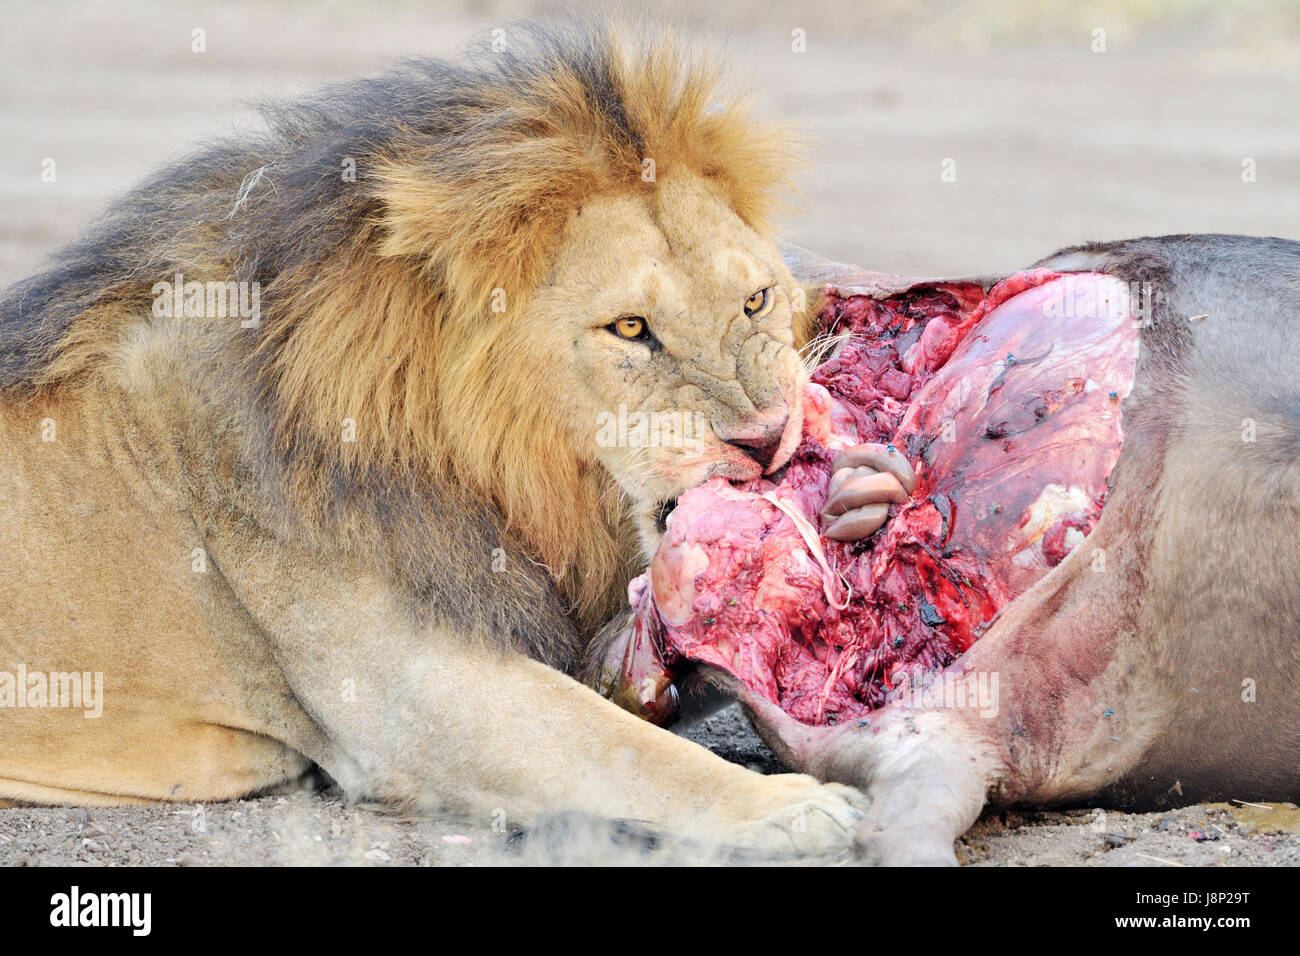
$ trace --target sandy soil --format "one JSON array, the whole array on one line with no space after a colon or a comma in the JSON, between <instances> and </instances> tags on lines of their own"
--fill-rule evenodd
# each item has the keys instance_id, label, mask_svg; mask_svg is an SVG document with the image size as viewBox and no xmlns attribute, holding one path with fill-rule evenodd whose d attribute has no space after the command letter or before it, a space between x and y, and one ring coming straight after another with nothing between
<instances>
[{"instance_id":1,"label":"sandy soil","mask_svg":"<svg viewBox=\"0 0 1300 956\"><path fill-rule=\"evenodd\" d=\"M229 803L109 809L13 808L0 810L0 865L325 865L376 866L600 864L638 866L649 864L819 864L844 862L844 857L800 859L749 856L685 841L649 841L635 830L590 819L556 816L525 835L455 818L410 818L377 807L345 805L336 791L306 786L275 795ZM1164 813L1128 814L1090 810L987 813L957 844L958 858L967 865L1081 866L1292 866L1300 864L1300 811L1293 805L1213 805L1184 807ZM728 759L767 773L781 769L734 706L697 725L687 734Z\"/></svg>"},{"instance_id":2,"label":"sandy soil","mask_svg":"<svg viewBox=\"0 0 1300 956\"><path fill-rule=\"evenodd\" d=\"M1061 246L1089 239L1188 231L1294 235L1300 206L1300 133L1295 99L1300 8L1280 0L1223 5L1165 0L1033 4L826 0L791 7L780 0L746 0L702 14L680 4L677 14L710 34L769 105L791 115L815 144L799 207L784 223L788 238L832 257L908 274L959 274L1017 268ZM523 13L557 9L554 2L248 3L147 2L119 5L96 1L6 9L0 52L0 285L21 277L57 246L75 237L107 200L191 144L249 122L249 102L380 68L396 55L450 52ZM0 864L180 864L323 863L374 865L610 860L699 862L713 859L700 847L671 845L647 851L637 835L570 818L553 821L529 839L456 820L409 820L366 807L345 807L332 792L302 791L219 805L87 811L56 808L0 810ZM1271 865L1300 863L1300 814L1293 808L1214 805L1143 815L1080 811L987 815L958 845L959 856L970 865ZM690 735L732 760L770 770L773 760L732 709L695 728ZM790 49L794 30L806 31L806 53ZM206 52L192 52L193 30L205 30ZM40 177L46 159L56 162L54 183ZM945 160L955 163L956 181L940 178ZM1254 182L1242 181L1245 162L1253 160ZM1092 52L1100 30L1105 32L1105 52Z\"/></svg>"}]
</instances>

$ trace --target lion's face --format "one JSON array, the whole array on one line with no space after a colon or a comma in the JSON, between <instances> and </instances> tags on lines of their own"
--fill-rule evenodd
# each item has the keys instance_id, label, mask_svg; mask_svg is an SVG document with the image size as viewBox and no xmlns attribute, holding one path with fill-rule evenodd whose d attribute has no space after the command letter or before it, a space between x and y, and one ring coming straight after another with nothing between
<instances>
[{"instance_id":1,"label":"lion's face","mask_svg":"<svg viewBox=\"0 0 1300 956\"><path fill-rule=\"evenodd\" d=\"M564 397L569 418L564 427L582 457L603 467L630 499L646 554L656 548L664 517L679 494L717 475L747 481L784 464L798 438L801 421L798 399L803 373L796 346L795 311L800 292L774 244L743 224L714 185L693 175L682 174L638 195L603 196L584 205L566 231L550 279L536 295L527 319L538 331L532 364L540 387Z\"/></svg>"}]
</instances>

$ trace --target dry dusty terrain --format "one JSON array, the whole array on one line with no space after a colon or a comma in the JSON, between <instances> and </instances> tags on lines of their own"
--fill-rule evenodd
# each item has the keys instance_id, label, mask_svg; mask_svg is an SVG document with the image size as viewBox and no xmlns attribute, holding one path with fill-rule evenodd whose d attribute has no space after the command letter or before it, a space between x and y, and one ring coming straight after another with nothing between
<instances>
[{"instance_id":1,"label":"dry dusty terrain","mask_svg":"<svg viewBox=\"0 0 1300 956\"><path fill-rule=\"evenodd\" d=\"M748 0L702 15L681 5L680 18L697 24L725 49L739 75L772 107L790 113L816 145L802 183L802 205L786 219L787 238L832 257L908 274L963 274L1017 268L1055 249L1084 240L1187 231L1295 235L1300 205L1300 128L1297 93L1300 7L1271 0L1224 5L1143 0L1097 3L812 2L796 8L777 0ZM446 53L507 23L512 15L560 8L546 2L194 3L148 2L5 6L0 46L0 285L21 277L57 246L75 237L109 198L192 144L250 122L249 102L376 69L400 54ZM331 793L299 792L224 805L110 810L0 809L0 863L344 863L375 865L645 859L634 836L598 833L591 839L564 839L586 824L562 820L529 841L457 820L416 821L343 805ZM1300 816L1294 808L1203 806L1150 815L1080 812L987 815L958 846L967 863L1125 865L1300 863ZM693 736L732 759L769 769L772 760L732 710L695 729ZM701 861L699 847L656 849L655 860ZM192 52L193 30L203 29L206 52ZM791 50L795 30L805 31L806 53ZM55 182L41 181L46 159L55 160ZM940 177L946 160L956 181Z\"/></svg>"},{"instance_id":2,"label":"dry dusty terrain","mask_svg":"<svg viewBox=\"0 0 1300 956\"><path fill-rule=\"evenodd\" d=\"M608 864L613 865L744 863L779 863L787 861L731 855L687 842L648 846L640 835L594 821L559 817L527 835L499 831L467 820L406 818L377 808L346 806L335 792L306 788L280 795L220 804L86 810L77 808L15 808L0 810L0 864L17 865L312 865L376 865ZM1187 866L1300 865L1300 811L1292 805L1217 805L1184 807L1164 813L1127 814L1089 810L987 813L957 845L958 858L969 865ZM734 706L699 725L688 734L730 759L767 772L779 769ZM806 864L844 862L842 858L797 861Z\"/></svg>"}]
</instances>

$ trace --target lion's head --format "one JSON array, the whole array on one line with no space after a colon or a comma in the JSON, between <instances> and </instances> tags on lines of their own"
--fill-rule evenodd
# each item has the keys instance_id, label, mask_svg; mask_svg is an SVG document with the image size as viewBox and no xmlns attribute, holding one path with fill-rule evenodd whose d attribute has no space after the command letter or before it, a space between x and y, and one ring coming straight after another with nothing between
<instances>
[{"instance_id":1,"label":"lion's head","mask_svg":"<svg viewBox=\"0 0 1300 956\"><path fill-rule=\"evenodd\" d=\"M812 315L766 228L778 188L796 161L788 128L756 122L743 101L721 93L717 72L679 40L664 35L634 42L622 31L605 29L522 34L517 49L508 30L505 49L488 53L473 87L477 103L457 107L455 129L417 136L377 164L385 256L422 262L425 275L447 291L437 339L441 456L493 498L551 567L590 567L603 551L583 529L594 524L606 529L631 507L644 549L654 548L661 513L681 492L717 474L744 480L782 462L799 430L799 353Z\"/></svg>"},{"instance_id":2,"label":"lion's head","mask_svg":"<svg viewBox=\"0 0 1300 956\"><path fill-rule=\"evenodd\" d=\"M796 350L793 305L798 292L775 246L738 216L718 186L692 171L680 170L663 178L654 190L597 197L585 205L566 230L547 281L530 300L523 315L529 362L518 370L530 385L561 395L556 438L580 461L598 463L630 500L644 547L654 548L662 516L677 495L715 475L747 480L782 462L792 449L786 436L799 436L798 397L801 369Z\"/></svg>"}]
</instances>

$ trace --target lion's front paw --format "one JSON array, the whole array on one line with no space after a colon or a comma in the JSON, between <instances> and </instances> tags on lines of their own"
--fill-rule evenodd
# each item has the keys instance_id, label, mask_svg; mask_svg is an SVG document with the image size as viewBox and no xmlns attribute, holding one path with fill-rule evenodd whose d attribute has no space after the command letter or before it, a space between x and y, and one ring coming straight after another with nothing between
<instances>
[{"instance_id":1,"label":"lion's front paw","mask_svg":"<svg viewBox=\"0 0 1300 956\"><path fill-rule=\"evenodd\" d=\"M855 830L861 822L867 799L855 789L838 784L821 784L811 777L797 774L784 774L765 779L778 789L775 807L759 818L732 827L729 833L729 842L748 848L770 851L809 853L835 852L848 849L853 843Z\"/></svg>"}]
</instances>

